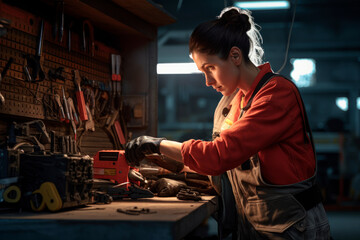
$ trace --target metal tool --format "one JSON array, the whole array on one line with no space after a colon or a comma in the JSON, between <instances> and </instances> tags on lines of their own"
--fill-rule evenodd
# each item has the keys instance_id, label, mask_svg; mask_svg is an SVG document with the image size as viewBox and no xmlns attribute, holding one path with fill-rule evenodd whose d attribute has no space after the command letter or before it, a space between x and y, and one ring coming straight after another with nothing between
<instances>
[{"instance_id":1,"label":"metal tool","mask_svg":"<svg viewBox=\"0 0 360 240\"><path fill-rule=\"evenodd\" d=\"M120 73L121 61L121 57L120 55L116 55L116 89L115 108L119 110L121 109L121 77Z\"/></svg>"},{"instance_id":2,"label":"metal tool","mask_svg":"<svg viewBox=\"0 0 360 240\"><path fill-rule=\"evenodd\" d=\"M10 57L3 70L0 75L0 84L1 86L1 82L4 77L5 77L7 72L11 65L13 61L13 59L14 58ZM5 99L3 95L0 92L0 104L4 104L5 103Z\"/></svg>"},{"instance_id":3,"label":"metal tool","mask_svg":"<svg viewBox=\"0 0 360 240\"><path fill-rule=\"evenodd\" d=\"M7 28L9 28L10 27L11 21L7 19L1 18L0 21L0 37L6 35L7 33Z\"/></svg>"},{"instance_id":4,"label":"metal tool","mask_svg":"<svg viewBox=\"0 0 360 240\"><path fill-rule=\"evenodd\" d=\"M90 21L89 20L85 20L83 21L82 30L82 49L85 53L86 52L90 53L91 56L94 56L95 51L94 34L94 29Z\"/></svg>"},{"instance_id":5,"label":"metal tool","mask_svg":"<svg viewBox=\"0 0 360 240\"><path fill-rule=\"evenodd\" d=\"M60 97L58 94L54 94L54 98L59 108L60 112L60 121L64 121L66 117L65 114L64 109L61 102Z\"/></svg>"},{"instance_id":6,"label":"metal tool","mask_svg":"<svg viewBox=\"0 0 360 240\"><path fill-rule=\"evenodd\" d=\"M115 54L111 54L111 58L112 74L112 87L113 93L112 97L113 103L113 107L116 109L118 109L118 104L117 99L118 101L117 82L117 58Z\"/></svg>"},{"instance_id":7,"label":"metal tool","mask_svg":"<svg viewBox=\"0 0 360 240\"><path fill-rule=\"evenodd\" d=\"M55 139L56 135L55 137L56 134L54 130L51 130L50 133L50 140L51 138L50 147L50 152L53 153L55 152Z\"/></svg>"},{"instance_id":8,"label":"metal tool","mask_svg":"<svg viewBox=\"0 0 360 240\"><path fill-rule=\"evenodd\" d=\"M58 38L58 42L61 43L62 41L64 29L64 1L62 0L57 0L56 3L55 22L53 26L53 37L55 40L57 36Z\"/></svg>"},{"instance_id":9,"label":"metal tool","mask_svg":"<svg viewBox=\"0 0 360 240\"><path fill-rule=\"evenodd\" d=\"M93 132L95 131L95 124L90 111L89 107L87 105L85 106L88 117L88 119L85 123L85 127L86 131L89 130Z\"/></svg>"},{"instance_id":10,"label":"metal tool","mask_svg":"<svg viewBox=\"0 0 360 240\"><path fill-rule=\"evenodd\" d=\"M117 212L126 214L131 215L149 214L157 213L156 212L156 211L151 210L148 208L142 208L132 207L134 208L123 209L119 208L118 207Z\"/></svg>"},{"instance_id":11,"label":"metal tool","mask_svg":"<svg viewBox=\"0 0 360 240\"><path fill-rule=\"evenodd\" d=\"M76 86L76 96L78 109L80 117L80 119L83 121L87 121L88 119L88 115L85 106L85 102L83 93L81 89L80 82L81 84L81 78L78 70L73 70L74 74L74 82Z\"/></svg>"},{"instance_id":12,"label":"metal tool","mask_svg":"<svg viewBox=\"0 0 360 240\"><path fill-rule=\"evenodd\" d=\"M73 101L74 100L70 97L69 96L67 100L68 102L70 117L72 117L74 120L76 125L77 124L79 123L79 118L76 111Z\"/></svg>"},{"instance_id":13,"label":"metal tool","mask_svg":"<svg viewBox=\"0 0 360 240\"><path fill-rule=\"evenodd\" d=\"M72 46L72 32L71 30L73 26L73 22L72 20L69 24L68 29L68 51L71 52Z\"/></svg>"},{"instance_id":14,"label":"metal tool","mask_svg":"<svg viewBox=\"0 0 360 240\"><path fill-rule=\"evenodd\" d=\"M49 79L52 80L56 80L58 79L62 81L65 81L65 76L63 74L65 69L63 68L65 67L59 67L54 70L55 69L49 69L48 74Z\"/></svg>"},{"instance_id":15,"label":"metal tool","mask_svg":"<svg viewBox=\"0 0 360 240\"><path fill-rule=\"evenodd\" d=\"M109 97L108 92L104 90L103 92L102 90L102 92L97 105L98 105L99 111L97 117L98 117L102 116L102 112L103 113L105 108L108 103Z\"/></svg>"},{"instance_id":16,"label":"metal tool","mask_svg":"<svg viewBox=\"0 0 360 240\"><path fill-rule=\"evenodd\" d=\"M112 97L115 110L116 109L120 109L121 107L121 77L120 73L121 61L121 55L111 54L111 61L112 75L111 79L112 81L112 85L113 95Z\"/></svg>"},{"instance_id":17,"label":"metal tool","mask_svg":"<svg viewBox=\"0 0 360 240\"><path fill-rule=\"evenodd\" d=\"M121 107L121 80L122 80L120 72L121 64L121 57L120 55L116 55L116 69L117 83L118 87L117 85L117 92L118 100L117 98L118 105L118 109L122 108Z\"/></svg>"},{"instance_id":18,"label":"metal tool","mask_svg":"<svg viewBox=\"0 0 360 240\"><path fill-rule=\"evenodd\" d=\"M65 91L63 86L62 88L62 94L63 102L64 110L66 118L65 121L68 122L71 120L70 116L69 109L67 101L65 94Z\"/></svg>"},{"instance_id":19,"label":"metal tool","mask_svg":"<svg viewBox=\"0 0 360 240\"><path fill-rule=\"evenodd\" d=\"M196 191L192 190L188 188L181 188L179 192L177 193L176 197L180 200L191 200L198 201L202 200L200 193Z\"/></svg>"},{"instance_id":20,"label":"metal tool","mask_svg":"<svg viewBox=\"0 0 360 240\"><path fill-rule=\"evenodd\" d=\"M126 141L125 136L120 123L118 120L116 120L113 125L116 135L117 136L120 143L123 146L123 148L126 143Z\"/></svg>"},{"instance_id":21,"label":"metal tool","mask_svg":"<svg viewBox=\"0 0 360 240\"><path fill-rule=\"evenodd\" d=\"M31 55L25 55L25 62L23 67L24 69L25 75L28 81L33 83L43 81L45 78L45 74L42 67L42 58L41 60L43 42L44 30L44 22L45 21L41 20L39 34L38 39L38 43L37 47L36 54L35 56ZM38 84L37 89L37 91L39 86Z\"/></svg>"},{"instance_id":22,"label":"metal tool","mask_svg":"<svg viewBox=\"0 0 360 240\"><path fill-rule=\"evenodd\" d=\"M71 126L74 133L74 137L76 142L76 134L77 130L75 121L79 122L77 121L79 120L75 120L78 119L77 116L73 102L71 98L69 97L67 100L67 104L70 118Z\"/></svg>"}]
</instances>

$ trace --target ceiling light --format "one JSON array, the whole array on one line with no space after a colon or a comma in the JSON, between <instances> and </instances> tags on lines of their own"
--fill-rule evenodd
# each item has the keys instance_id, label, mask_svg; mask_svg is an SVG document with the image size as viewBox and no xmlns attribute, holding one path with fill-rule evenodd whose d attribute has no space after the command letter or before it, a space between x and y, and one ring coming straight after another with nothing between
<instances>
[{"instance_id":1,"label":"ceiling light","mask_svg":"<svg viewBox=\"0 0 360 240\"><path fill-rule=\"evenodd\" d=\"M336 103L337 107L344 111L348 111L348 98L346 97L340 97L336 98Z\"/></svg>"},{"instance_id":2,"label":"ceiling light","mask_svg":"<svg viewBox=\"0 0 360 240\"><path fill-rule=\"evenodd\" d=\"M157 73L160 74L188 74L201 73L198 69L195 63L158 63L157 66Z\"/></svg>"},{"instance_id":3,"label":"ceiling light","mask_svg":"<svg viewBox=\"0 0 360 240\"><path fill-rule=\"evenodd\" d=\"M254 10L268 10L285 9L289 9L290 7L290 5L288 1L236 1L234 4L235 6L243 9Z\"/></svg>"}]
</instances>

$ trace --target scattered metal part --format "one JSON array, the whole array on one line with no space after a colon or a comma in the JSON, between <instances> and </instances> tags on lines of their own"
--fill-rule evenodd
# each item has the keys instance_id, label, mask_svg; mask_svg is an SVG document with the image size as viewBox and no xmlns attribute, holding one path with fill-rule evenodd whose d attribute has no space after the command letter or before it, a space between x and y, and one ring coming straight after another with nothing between
<instances>
[{"instance_id":1,"label":"scattered metal part","mask_svg":"<svg viewBox=\"0 0 360 240\"><path fill-rule=\"evenodd\" d=\"M177 197L179 200L191 200L198 201L202 200L202 199L199 192L191 190L192 189L185 188L183 188L178 192Z\"/></svg>"},{"instance_id":2,"label":"scattered metal part","mask_svg":"<svg viewBox=\"0 0 360 240\"><path fill-rule=\"evenodd\" d=\"M126 214L131 215L149 214L153 214L157 212L155 211L153 211L148 208L139 208L135 206L136 207L124 209L119 208L118 207L117 212Z\"/></svg>"}]
</instances>

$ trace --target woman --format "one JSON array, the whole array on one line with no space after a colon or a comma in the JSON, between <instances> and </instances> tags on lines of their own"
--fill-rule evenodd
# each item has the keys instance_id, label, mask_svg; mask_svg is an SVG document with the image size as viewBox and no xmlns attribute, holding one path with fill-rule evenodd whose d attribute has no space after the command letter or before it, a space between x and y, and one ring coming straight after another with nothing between
<instances>
[{"instance_id":1,"label":"woman","mask_svg":"<svg viewBox=\"0 0 360 240\"><path fill-rule=\"evenodd\" d=\"M249 12L235 8L226 8L217 19L200 24L192 33L189 45L190 53L199 70L204 73L207 86L211 86L223 96L215 111L213 141L189 140L182 143L148 136L141 136L129 142L126 147L126 157L130 164L137 166L146 154L159 153L182 162L190 169L199 173L214 176L222 175L221 184L215 184L215 187L223 197L223 214L220 223L224 224L224 236L227 225L236 223L237 239L330 239L330 229L319 192L315 185L316 163L311 134L303 104L299 92L293 83L281 76L273 74L269 63L257 66L261 61L263 51L259 44L261 38ZM236 218L231 218L231 207L233 201L238 213ZM231 183L230 191L226 186ZM212 180L219 180L218 176Z\"/></svg>"}]
</instances>

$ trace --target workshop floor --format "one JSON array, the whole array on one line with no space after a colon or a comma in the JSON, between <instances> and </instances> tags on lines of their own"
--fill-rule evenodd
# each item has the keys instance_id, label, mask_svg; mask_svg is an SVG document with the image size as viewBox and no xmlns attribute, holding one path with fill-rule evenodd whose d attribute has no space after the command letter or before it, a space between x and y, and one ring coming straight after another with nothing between
<instances>
[{"instance_id":1,"label":"workshop floor","mask_svg":"<svg viewBox=\"0 0 360 240\"><path fill-rule=\"evenodd\" d=\"M329 211L327 213L331 229L332 238L335 240L360 240L360 211ZM201 235L202 237L192 238L184 238L187 239L196 239L209 240L216 239L217 233L217 223L213 218L209 218L207 225L207 234ZM228 239L231 240L231 237ZM203 235L207 235L206 237ZM201 232L204 233L204 231Z\"/></svg>"}]
</instances>

